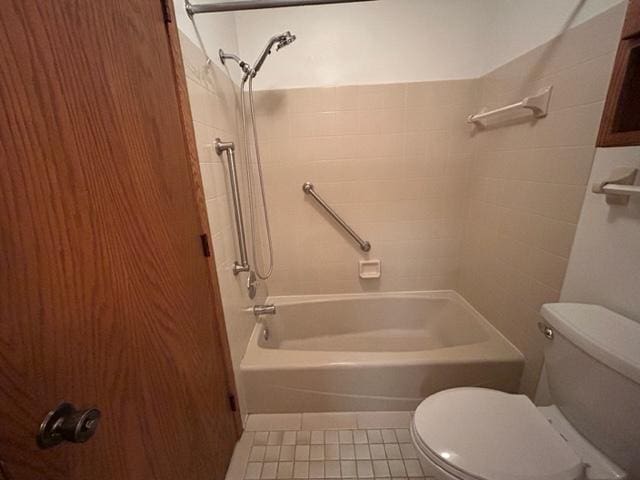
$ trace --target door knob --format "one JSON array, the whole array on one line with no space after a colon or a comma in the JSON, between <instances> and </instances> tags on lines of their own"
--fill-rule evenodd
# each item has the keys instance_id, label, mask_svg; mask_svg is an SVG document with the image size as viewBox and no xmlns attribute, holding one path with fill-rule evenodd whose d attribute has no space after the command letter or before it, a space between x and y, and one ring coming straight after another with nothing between
<instances>
[{"instance_id":1,"label":"door knob","mask_svg":"<svg viewBox=\"0 0 640 480\"><path fill-rule=\"evenodd\" d=\"M55 446L65 441L76 443L83 443L90 439L95 433L101 416L101 412L95 408L83 410L77 410L72 404L64 402L59 405L47 414L41 424L37 437L37 443L39 447L43 449Z\"/></svg>"}]
</instances>

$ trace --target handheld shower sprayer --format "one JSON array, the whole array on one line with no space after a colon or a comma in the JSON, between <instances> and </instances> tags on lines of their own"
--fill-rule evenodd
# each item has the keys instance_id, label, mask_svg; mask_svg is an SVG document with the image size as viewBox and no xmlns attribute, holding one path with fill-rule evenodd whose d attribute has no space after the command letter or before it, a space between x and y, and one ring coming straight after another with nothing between
<instances>
[{"instance_id":1,"label":"handheld shower sprayer","mask_svg":"<svg viewBox=\"0 0 640 480\"><path fill-rule=\"evenodd\" d=\"M227 60L233 60L239 65L243 72L242 80L240 86L240 102L242 121L242 135L244 143L249 206L249 219L252 242L251 242L253 262L255 269L255 274L261 279L266 280L272 275L274 263L273 256L273 249L270 226L259 145L254 102L253 87L253 81L275 45L277 51L291 44L297 39L288 31L281 34L273 36L269 41L252 67L235 54L226 53L221 49L218 53L223 66ZM267 241L268 251L268 263L264 271L258 263L258 222L256 216L260 203L263 215L263 226ZM245 87L248 83L249 110L251 122L247 122L247 118L245 102ZM256 172L259 189L260 201L258 202L255 197L254 186L256 182ZM253 164L252 153L255 154L255 165ZM253 148L252 150L250 139L253 136ZM249 135L250 127L253 135Z\"/></svg>"},{"instance_id":2,"label":"handheld shower sprayer","mask_svg":"<svg viewBox=\"0 0 640 480\"><path fill-rule=\"evenodd\" d=\"M276 51L289 45L296 40L296 36L287 31L281 34L273 36L269 41L261 54L257 60L252 68L252 74L255 78L255 76L261 68L266 59L271 53L273 46L276 45Z\"/></svg>"},{"instance_id":3,"label":"handheld shower sprayer","mask_svg":"<svg viewBox=\"0 0 640 480\"><path fill-rule=\"evenodd\" d=\"M277 51L291 44L296 40L296 36L287 31L281 34L273 36L269 41L260 55L252 67L248 63L244 61L235 54L227 53L220 49L218 54L223 65L225 65L226 60L230 59L238 63L244 74L244 81L250 77L255 77L267 58L271 53L273 46L275 45Z\"/></svg>"}]
</instances>

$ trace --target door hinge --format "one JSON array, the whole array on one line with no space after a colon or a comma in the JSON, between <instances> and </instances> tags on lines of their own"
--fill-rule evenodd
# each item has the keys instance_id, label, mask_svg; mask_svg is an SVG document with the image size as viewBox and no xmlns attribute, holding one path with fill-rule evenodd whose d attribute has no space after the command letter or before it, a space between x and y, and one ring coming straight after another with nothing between
<instances>
[{"instance_id":1,"label":"door hinge","mask_svg":"<svg viewBox=\"0 0 640 480\"><path fill-rule=\"evenodd\" d=\"M229 400L230 408L232 412L236 412L237 411L237 407L236 398L234 394L229 394L228 396Z\"/></svg>"},{"instance_id":2,"label":"door hinge","mask_svg":"<svg viewBox=\"0 0 640 480\"><path fill-rule=\"evenodd\" d=\"M203 251L203 255L206 257L210 257L211 256L211 252L209 243L208 236L207 234L204 234L200 235L202 246Z\"/></svg>"},{"instance_id":3,"label":"door hinge","mask_svg":"<svg viewBox=\"0 0 640 480\"><path fill-rule=\"evenodd\" d=\"M169 4L169 0L160 0L163 13L163 15L165 23L170 23L172 22L171 13L171 9Z\"/></svg>"}]
</instances>

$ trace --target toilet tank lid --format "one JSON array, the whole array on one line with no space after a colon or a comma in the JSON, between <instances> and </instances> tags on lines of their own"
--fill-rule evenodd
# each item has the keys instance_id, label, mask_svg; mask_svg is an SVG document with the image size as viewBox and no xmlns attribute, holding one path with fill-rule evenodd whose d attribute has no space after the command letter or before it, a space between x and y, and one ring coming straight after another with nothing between
<instances>
[{"instance_id":1,"label":"toilet tank lid","mask_svg":"<svg viewBox=\"0 0 640 480\"><path fill-rule=\"evenodd\" d=\"M599 305L572 303L550 303L542 306L541 314L548 323L572 343L599 361L635 382L640 384L640 323L612 311Z\"/></svg>"}]
</instances>

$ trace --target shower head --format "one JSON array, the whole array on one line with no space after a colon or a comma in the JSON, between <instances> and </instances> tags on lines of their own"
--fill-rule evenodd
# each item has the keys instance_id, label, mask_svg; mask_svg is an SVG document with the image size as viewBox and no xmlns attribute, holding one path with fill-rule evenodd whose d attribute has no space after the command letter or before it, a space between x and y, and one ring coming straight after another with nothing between
<instances>
[{"instance_id":1,"label":"shower head","mask_svg":"<svg viewBox=\"0 0 640 480\"><path fill-rule=\"evenodd\" d=\"M276 51L289 45L296 40L296 36L287 31L281 34L273 36L269 41L259 57L258 58L253 67L234 54L224 52L221 48L219 51L219 57L223 65L225 64L226 60L232 60L238 63L244 74L243 78L243 82L250 78L254 78L264 63L268 55L270 55L273 47L276 46Z\"/></svg>"},{"instance_id":2,"label":"shower head","mask_svg":"<svg viewBox=\"0 0 640 480\"><path fill-rule=\"evenodd\" d=\"M262 66L267 57L271 52L274 45L276 45L276 51L289 45L296 40L296 36L287 31L281 34L273 36L269 41L266 46L262 53L258 58L252 69L253 76L255 76Z\"/></svg>"},{"instance_id":3,"label":"shower head","mask_svg":"<svg viewBox=\"0 0 640 480\"><path fill-rule=\"evenodd\" d=\"M297 37L289 32L288 30L285 34L281 35L279 40L276 46L276 51L277 51L291 44L295 41Z\"/></svg>"}]
</instances>

